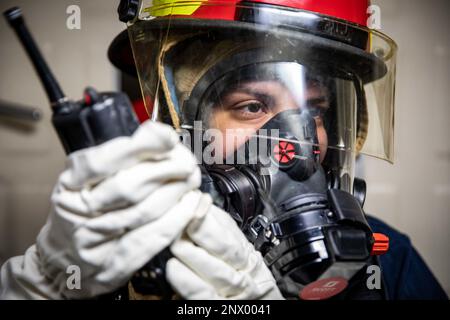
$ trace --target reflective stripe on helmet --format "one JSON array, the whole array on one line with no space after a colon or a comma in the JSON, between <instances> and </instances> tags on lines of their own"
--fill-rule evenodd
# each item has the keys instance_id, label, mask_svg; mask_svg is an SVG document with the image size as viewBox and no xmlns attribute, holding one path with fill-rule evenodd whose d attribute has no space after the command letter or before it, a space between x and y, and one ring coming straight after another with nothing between
<instances>
[{"instance_id":1,"label":"reflective stripe on helmet","mask_svg":"<svg viewBox=\"0 0 450 320\"><path fill-rule=\"evenodd\" d=\"M173 15L191 15L201 6L203 1L197 1L175 0L153 0L152 6L144 8L143 11L148 13L153 16L158 17Z\"/></svg>"},{"instance_id":2,"label":"reflective stripe on helmet","mask_svg":"<svg viewBox=\"0 0 450 320\"><path fill-rule=\"evenodd\" d=\"M249 0L245 1L237 0L204 0L200 1L196 0L152 0L149 5L143 7L142 11L147 13L155 17L167 16L171 15L190 16L194 18L209 19L234 20L234 15L236 6L243 5L250 5L254 3L280 6L307 11L332 17L363 26L367 26L368 14L368 8L370 4L370 0L348 0L342 1L320 0Z\"/></svg>"}]
</instances>

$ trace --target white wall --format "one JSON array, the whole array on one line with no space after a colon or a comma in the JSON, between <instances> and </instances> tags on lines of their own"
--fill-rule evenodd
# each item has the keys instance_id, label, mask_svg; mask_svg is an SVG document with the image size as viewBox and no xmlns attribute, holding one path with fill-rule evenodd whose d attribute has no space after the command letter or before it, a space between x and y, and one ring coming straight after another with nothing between
<instances>
[{"instance_id":1,"label":"white wall","mask_svg":"<svg viewBox=\"0 0 450 320\"><path fill-rule=\"evenodd\" d=\"M365 157L363 161L363 168L368 186L368 195L365 210L379 217L410 236L411 240L445 288L450 293L450 166L450 35L450 2L446 0L378 0L373 2L381 7L382 31L392 37L399 45L397 84L395 145L396 149L395 164L391 165L378 160Z\"/></svg>"}]
</instances>

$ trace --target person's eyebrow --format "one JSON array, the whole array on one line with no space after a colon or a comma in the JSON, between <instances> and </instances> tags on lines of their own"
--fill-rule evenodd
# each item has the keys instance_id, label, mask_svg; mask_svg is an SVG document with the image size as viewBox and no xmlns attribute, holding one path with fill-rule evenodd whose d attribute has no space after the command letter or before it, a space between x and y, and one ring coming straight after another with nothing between
<instances>
[{"instance_id":1,"label":"person's eyebrow","mask_svg":"<svg viewBox=\"0 0 450 320\"><path fill-rule=\"evenodd\" d=\"M260 89L257 89L245 87L237 87L232 89L231 89L223 96L226 96L237 93L242 93L247 94L253 96L258 100L260 100L269 105L273 105L275 101L274 97L271 95L266 93Z\"/></svg>"},{"instance_id":2,"label":"person's eyebrow","mask_svg":"<svg viewBox=\"0 0 450 320\"><path fill-rule=\"evenodd\" d=\"M320 104L327 103L329 102L326 96L321 96L323 97L318 97L307 99L307 104L310 105L316 105ZM329 108L329 104L325 106L323 107L325 108Z\"/></svg>"}]
</instances>

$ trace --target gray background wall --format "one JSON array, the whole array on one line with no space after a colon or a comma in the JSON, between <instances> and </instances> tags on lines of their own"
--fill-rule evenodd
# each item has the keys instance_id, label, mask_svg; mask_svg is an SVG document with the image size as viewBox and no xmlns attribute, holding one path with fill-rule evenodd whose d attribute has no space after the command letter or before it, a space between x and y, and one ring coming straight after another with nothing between
<instances>
[{"instance_id":1,"label":"gray background wall","mask_svg":"<svg viewBox=\"0 0 450 320\"><path fill-rule=\"evenodd\" d=\"M399 230L409 235L412 241L447 291L450 292L450 126L450 2L445 0L424 1L420 0L379 0L373 2L381 7L382 30L396 40L399 48L397 71L395 149L396 147L395 165L367 157L362 158L362 171L368 185L368 197L365 207L366 211L383 219Z\"/></svg>"},{"instance_id":2,"label":"gray background wall","mask_svg":"<svg viewBox=\"0 0 450 320\"><path fill-rule=\"evenodd\" d=\"M445 288L450 293L449 233L450 229L450 130L448 124L450 117L450 13L448 0L379 0L373 2L381 7L382 30L396 40L399 46L396 123L396 163L392 165L363 156L359 170L368 182L369 192L365 210L381 218L409 236ZM26 56L9 27L0 18L0 99L40 107L44 113L44 119L32 129L20 129L0 119L0 263L11 256L20 254L32 243L45 220L49 209L49 196L58 175L64 167L64 155L50 123L50 114L46 97ZM0 7L1 12L13 5L21 6L32 31L67 95L79 99L85 85L91 85L101 90L117 89L117 74L106 58L106 51L110 42L125 26L117 20L116 11L117 1L97 0L92 1L44 0L1 0ZM81 9L81 30L67 30L66 25L66 7L77 3Z\"/></svg>"}]
</instances>

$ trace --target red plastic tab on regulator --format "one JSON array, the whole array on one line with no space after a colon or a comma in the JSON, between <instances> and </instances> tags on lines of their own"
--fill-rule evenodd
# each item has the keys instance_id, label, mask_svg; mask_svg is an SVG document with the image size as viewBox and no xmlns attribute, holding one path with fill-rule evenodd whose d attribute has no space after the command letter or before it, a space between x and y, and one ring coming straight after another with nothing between
<instances>
[{"instance_id":1,"label":"red plastic tab on regulator","mask_svg":"<svg viewBox=\"0 0 450 320\"><path fill-rule=\"evenodd\" d=\"M385 254L388 251L389 247L389 239L386 235L379 233L373 233L374 243L372 248L371 255L381 255Z\"/></svg>"}]
</instances>

